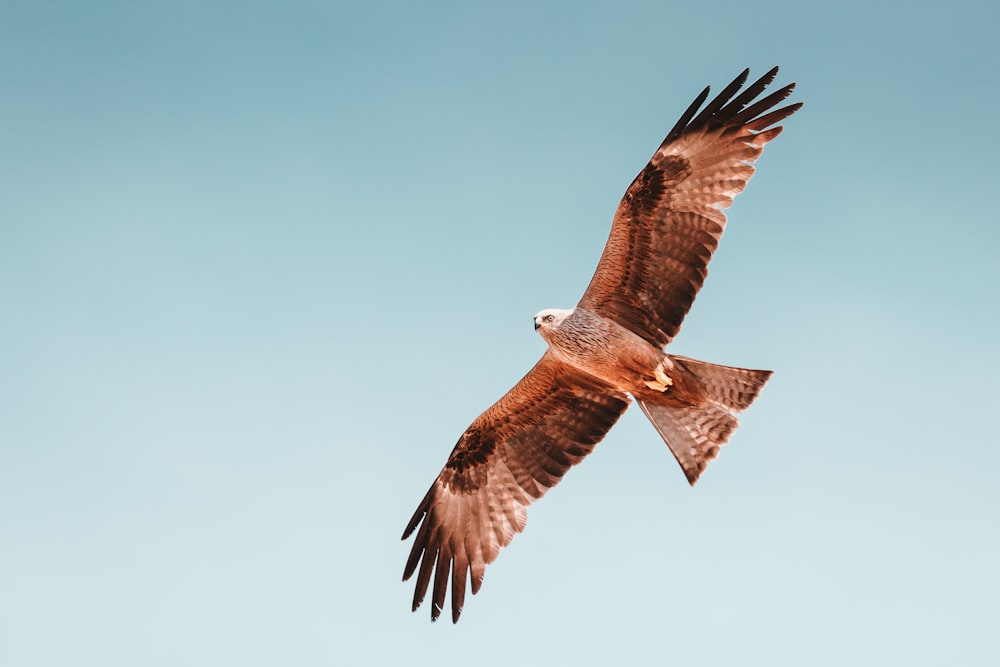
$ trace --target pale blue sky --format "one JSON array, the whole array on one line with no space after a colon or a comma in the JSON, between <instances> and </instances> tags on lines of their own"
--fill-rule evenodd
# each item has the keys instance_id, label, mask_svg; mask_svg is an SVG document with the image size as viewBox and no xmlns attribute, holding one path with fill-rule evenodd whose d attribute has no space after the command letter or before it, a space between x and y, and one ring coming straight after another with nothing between
<instances>
[{"instance_id":1,"label":"pale blue sky","mask_svg":"<svg viewBox=\"0 0 1000 667\"><path fill-rule=\"evenodd\" d=\"M991 2L952 2L934 9L903 2L383 3L167 2L0 2L0 640L4 666L445 664L986 665L996 659L1000 554L997 415L1000 220L995 210L1000 11ZM777 63L805 106L758 163L759 174L737 201L707 283L672 351L720 363L776 369L736 436L694 490L640 411L629 412L592 455L530 512L528 526L492 567L457 627L408 612L412 587L399 581L409 544L398 541L402 528L466 425L525 372L545 349L529 321L543 307L571 307L589 280L621 194L684 108L706 83L717 90L747 65L758 75Z\"/></svg>"}]
</instances>

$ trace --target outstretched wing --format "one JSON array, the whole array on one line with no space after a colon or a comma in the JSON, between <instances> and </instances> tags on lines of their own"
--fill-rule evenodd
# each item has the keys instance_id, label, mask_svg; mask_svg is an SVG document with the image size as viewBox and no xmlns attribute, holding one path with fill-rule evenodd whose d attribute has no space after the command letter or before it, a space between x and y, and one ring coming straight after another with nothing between
<instances>
[{"instance_id":1,"label":"outstretched wing","mask_svg":"<svg viewBox=\"0 0 1000 667\"><path fill-rule=\"evenodd\" d=\"M560 363L548 351L527 375L501 399L477 418L459 439L446 464L420 504L403 533L404 540L420 525L403 573L404 582L417 572L413 609L420 607L433 574L431 618L436 619L443 607L450 575L452 618L457 623L464 602L467 578L470 574L473 595L480 589L485 568L526 524L526 507L558 483L567 470L588 455L628 407L629 397L601 381Z\"/></svg>"},{"instance_id":2,"label":"outstretched wing","mask_svg":"<svg viewBox=\"0 0 1000 667\"><path fill-rule=\"evenodd\" d=\"M755 100L778 73L777 66L740 93L750 71L745 70L698 114L709 92L707 87L684 113L648 163L628 188L617 210L609 238L593 278L579 305L616 321L661 348L674 338L707 274L707 267L727 220L721 209L729 206L754 173L752 165L760 155L765 144L777 136L783 127L774 125L797 110L801 102L771 111L794 90L794 82L759 100Z\"/></svg>"}]
</instances>

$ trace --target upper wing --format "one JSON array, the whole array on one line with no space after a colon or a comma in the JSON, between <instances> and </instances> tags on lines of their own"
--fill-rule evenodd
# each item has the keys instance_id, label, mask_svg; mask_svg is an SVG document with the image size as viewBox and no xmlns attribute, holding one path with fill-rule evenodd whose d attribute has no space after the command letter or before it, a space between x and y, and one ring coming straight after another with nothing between
<instances>
[{"instance_id":1,"label":"upper wing","mask_svg":"<svg viewBox=\"0 0 1000 667\"><path fill-rule=\"evenodd\" d=\"M742 191L753 174L752 164L760 155L765 144L779 135L782 126L770 127L799 109L801 102L770 111L793 91L794 82L759 100L753 101L776 76L777 66L737 95L750 71L745 70L695 117L708 95L707 87L684 113L649 162L630 185L617 210L607 245L580 305L616 321L661 348L675 336L707 274L707 267L727 221L722 209L730 206L734 196Z\"/></svg>"},{"instance_id":2,"label":"upper wing","mask_svg":"<svg viewBox=\"0 0 1000 667\"><path fill-rule=\"evenodd\" d=\"M629 405L629 398L609 385L560 363L548 351L526 376L494 405L478 417L460 438L443 469L420 504L403 533L404 540L420 525L405 568L403 580L409 579L419 568L413 601L414 612L423 600L433 571L434 575L431 616L435 620L443 607L450 571L452 618L457 623L464 601L467 575L471 572L472 593L478 592L487 566L526 524L526 507L559 482L568 469L590 453Z\"/></svg>"}]
</instances>

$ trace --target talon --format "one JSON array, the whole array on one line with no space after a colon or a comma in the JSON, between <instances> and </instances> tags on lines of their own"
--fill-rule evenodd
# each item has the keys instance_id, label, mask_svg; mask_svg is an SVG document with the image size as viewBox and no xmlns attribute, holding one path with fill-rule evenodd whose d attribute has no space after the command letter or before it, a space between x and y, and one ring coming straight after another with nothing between
<instances>
[{"instance_id":1,"label":"talon","mask_svg":"<svg viewBox=\"0 0 1000 667\"><path fill-rule=\"evenodd\" d=\"M644 381L644 384L651 389L662 393L667 391L673 384L672 380L665 372L661 365L658 365L654 370L655 381Z\"/></svg>"}]
</instances>

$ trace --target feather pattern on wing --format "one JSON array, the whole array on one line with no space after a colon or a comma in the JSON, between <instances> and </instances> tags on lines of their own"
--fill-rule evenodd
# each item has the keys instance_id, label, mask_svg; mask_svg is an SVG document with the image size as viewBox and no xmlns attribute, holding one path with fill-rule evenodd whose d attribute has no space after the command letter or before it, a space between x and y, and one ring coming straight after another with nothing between
<instances>
[{"instance_id":1,"label":"feather pattern on wing","mask_svg":"<svg viewBox=\"0 0 1000 667\"><path fill-rule=\"evenodd\" d=\"M662 349L676 334L706 276L709 262L725 226L727 218L721 209L731 206L734 196L741 192L754 173L753 163L760 156L764 145L779 135L782 126L773 126L802 106L794 104L770 111L793 91L792 83L757 101L753 101L777 75L777 66L737 95L750 73L746 69L699 113L699 109L708 97L707 87L684 113L648 163L628 188L617 210L609 238L596 271L579 305L613 319Z\"/></svg>"},{"instance_id":2,"label":"feather pattern on wing","mask_svg":"<svg viewBox=\"0 0 1000 667\"><path fill-rule=\"evenodd\" d=\"M471 579L472 593L479 592L485 568L526 524L526 507L558 483L568 469L588 455L628 407L629 397L601 381L564 365L547 352L529 373L503 397L476 419L460 438L446 464L410 520L403 534L404 540L419 526L404 572L404 581L417 574L413 605L416 611L431 585L432 597L431 619L436 619L443 608L450 576L452 617L456 623L463 608L467 579Z\"/></svg>"}]
</instances>

